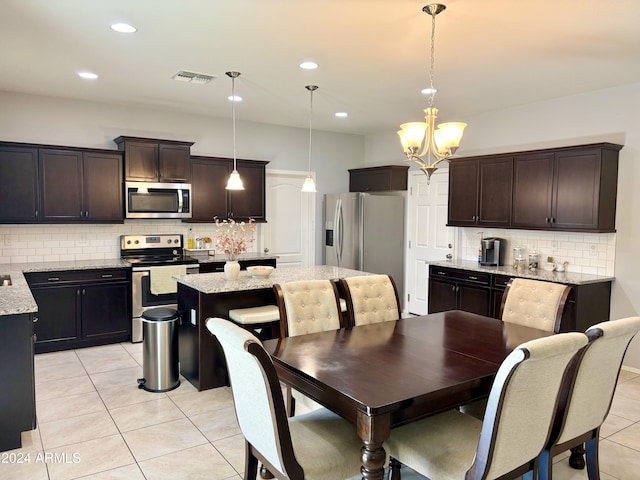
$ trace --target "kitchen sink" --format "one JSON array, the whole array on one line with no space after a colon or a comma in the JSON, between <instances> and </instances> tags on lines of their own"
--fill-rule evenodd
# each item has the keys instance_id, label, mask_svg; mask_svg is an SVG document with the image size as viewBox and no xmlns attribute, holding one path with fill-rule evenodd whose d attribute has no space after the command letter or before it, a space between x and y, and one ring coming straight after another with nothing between
<instances>
[{"instance_id":1,"label":"kitchen sink","mask_svg":"<svg viewBox=\"0 0 640 480\"><path fill-rule=\"evenodd\" d=\"M5 286L9 286L12 284L10 275L0 274L0 285Z\"/></svg>"}]
</instances>

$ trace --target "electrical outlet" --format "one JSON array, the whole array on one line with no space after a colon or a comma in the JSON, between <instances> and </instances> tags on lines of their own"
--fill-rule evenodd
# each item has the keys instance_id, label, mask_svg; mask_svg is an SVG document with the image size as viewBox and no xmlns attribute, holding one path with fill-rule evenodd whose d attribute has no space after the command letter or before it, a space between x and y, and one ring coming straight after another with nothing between
<instances>
[{"instance_id":1,"label":"electrical outlet","mask_svg":"<svg viewBox=\"0 0 640 480\"><path fill-rule=\"evenodd\" d=\"M589 248L591 257L592 256L597 256L598 254L598 249L596 244L590 244Z\"/></svg>"}]
</instances>

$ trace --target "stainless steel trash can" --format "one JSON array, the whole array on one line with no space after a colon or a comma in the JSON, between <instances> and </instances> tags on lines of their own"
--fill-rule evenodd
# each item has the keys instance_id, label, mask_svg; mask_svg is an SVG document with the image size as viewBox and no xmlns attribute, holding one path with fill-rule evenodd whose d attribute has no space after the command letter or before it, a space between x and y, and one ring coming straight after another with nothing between
<instances>
[{"instance_id":1,"label":"stainless steel trash can","mask_svg":"<svg viewBox=\"0 0 640 480\"><path fill-rule=\"evenodd\" d=\"M143 378L137 380L139 388L152 392L165 392L175 389L180 385L179 374L178 337L178 325L179 315L176 309L160 307L145 311L142 315L143 329Z\"/></svg>"}]
</instances>

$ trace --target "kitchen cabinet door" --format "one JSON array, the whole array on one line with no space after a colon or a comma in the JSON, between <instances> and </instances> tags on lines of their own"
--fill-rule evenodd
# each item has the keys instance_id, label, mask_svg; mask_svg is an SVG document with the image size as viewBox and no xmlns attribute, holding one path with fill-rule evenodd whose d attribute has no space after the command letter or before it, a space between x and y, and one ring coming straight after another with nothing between
<instances>
[{"instance_id":1,"label":"kitchen cabinet door","mask_svg":"<svg viewBox=\"0 0 640 480\"><path fill-rule=\"evenodd\" d=\"M83 215L82 197L83 193L82 180L82 152L77 151L46 149L39 149L39 165L41 212L41 219L45 221L79 221Z\"/></svg>"},{"instance_id":2,"label":"kitchen cabinet door","mask_svg":"<svg viewBox=\"0 0 640 480\"><path fill-rule=\"evenodd\" d=\"M158 178L158 154L159 148L157 143L126 141L124 149L126 172L126 180L135 181L142 181L155 182Z\"/></svg>"},{"instance_id":3,"label":"kitchen cabinet door","mask_svg":"<svg viewBox=\"0 0 640 480\"><path fill-rule=\"evenodd\" d=\"M266 221L265 214L265 168L266 162L249 161L237 160L237 169L243 182L245 190L241 191L229 191L229 217L241 221L251 219L258 222L262 222Z\"/></svg>"},{"instance_id":4,"label":"kitchen cabinet door","mask_svg":"<svg viewBox=\"0 0 640 480\"><path fill-rule=\"evenodd\" d=\"M130 302L128 284L123 282L119 283L114 283L108 284L88 285L81 287L82 335L83 339L93 339L118 335L127 335L131 327L131 317L128 306Z\"/></svg>"},{"instance_id":5,"label":"kitchen cabinet door","mask_svg":"<svg viewBox=\"0 0 640 480\"><path fill-rule=\"evenodd\" d=\"M444 311L455 310L458 308L457 294L455 282L450 282L430 279L429 285L428 313L435 313Z\"/></svg>"},{"instance_id":6,"label":"kitchen cabinet door","mask_svg":"<svg viewBox=\"0 0 640 480\"><path fill-rule=\"evenodd\" d=\"M170 183L190 183L191 179L190 148L194 142L187 142L123 136L113 139L118 146L119 150L124 151L125 179L129 181L163 182Z\"/></svg>"},{"instance_id":7,"label":"kitchen cabinet door","mask_svg":"<svg viewBox=\"0 0 640 480\"><path fill-rule=\"evenodd\" d=\"M87 153L83 153L83 220L101 222L107 221L112 222L123 222L123 190L122 157L119 153L110 154L104 153Z\"/></svg>"},{"instance_id":8,"label":"kitchen cabinet door","mask_svg":"<svg viewBox=\"0 0 640 480\"><path fill-rule=\"evenodd\" d=\"M479 159L478 208L477 224L499 228L510 227L511 221L512 188L513 180L513 158L509 157L497 158Z\"/></svg>"},{"instance_id":9,"label":"kitchen cabinet door","mask_svg":"<svg viewBox=\"0 0 640 480\"><path fill-rule=\"evenodd\" d=\"M36 148L5 146L0 145L0 223L29 223L34 222L38 219L39 209L38 180L38 156Z\"/></svg>"},{"instance_id":10,"label":"kitchen cabinet door","mask_svg":"<svg viewBox=\"0 0 640 480\"><path fill-rule=\"evenodd\" d=\"M158 179L160 182L179 183L188 183L191 181L190 156L190 146L182 145L160 143L158 147Z\"/></svg>"},{"instance_id":11,"label":"kitchen cabinet door","mask_svg":"<svg viewBox=\"0 0 640 480\"><path fill-rule=\"evenodd\" d=\"M514 177L512 223L513 227L551 228L551 210L553 187L553 173L555 156L553 152L535 154L516 155L514 159Z\"/></svg>"},{"instance_id":12,"label":"kitchen cabinet door","mask_svg":"<svg viewBox=\"0 0 640 480\"><path fill-rule=\"evenodd\" d=\"M478 160L475 159L471 160L454 160L449 163L449 193L448 216L448 225L455 226L472 226L476 224L478 217Z\"/></svg>"},{"instance_id":13,"label":"kitchen cabinet door","mask_svg":"<svg viewBox=\"0 0 640 480\"><path fill-rule=\"evenodd\" d=\"M189 221L196 222L213 222L216 216L222 220L227 218L228 214L226 183L231 170L229 159L222 159L198 157L193 157L191 161L192 175L192 217Z\"/></svg>"},{"instance_id":14,"label":"kitchen cabinet door","mask_svg":"<svg viewBox=\"0 0 640 480\"><path fill-rule=\"evenodd\" d=\"M38 307L38 312L34 314L34 329L36 337L35 352L39 353L65 349L75 341L79 340L81 335L80 328L80 289L76 286L58 286L54 287L32 288L31 290Z\"/></svg>"}]
</instances>

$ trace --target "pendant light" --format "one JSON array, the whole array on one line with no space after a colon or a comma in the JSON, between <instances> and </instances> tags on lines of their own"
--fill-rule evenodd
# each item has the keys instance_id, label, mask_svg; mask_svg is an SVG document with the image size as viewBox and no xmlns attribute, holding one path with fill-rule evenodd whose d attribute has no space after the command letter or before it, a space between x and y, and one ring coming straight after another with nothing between
<instances>
[{"instance_id":1,"label":"pendant light","mask_svg":"<svg viewBox=\"0 0 640 480\"><path fill-rule=\"evenodd\" d=\"M228 180L226 187L227 190L244 190L243 183L237 170L236 145L236 128L235 105L236 100L235 93L235 79L240 76L240 73L235 71L230 71L225 74L230 77L232 81L232 92L231 94L232 110L233 138L233 170Z\"/></svg>"},{"instance_id":2,"label":"pendant light","mask_svg":"<svg viewBox=\"0 0 640 480\"><path fill-rule=\"evenodd\" d=\"M312 125L313 103L313 92L318 89L318 86L312 85L308 85L304 87L310 92L310 103L309 126L309 144L308 167L308 175L303 184L302 189L303 192L314 193L316 192L316 188L315 183L311 174L311 165L312 143Z\"/></svg>"}]
</instances>

